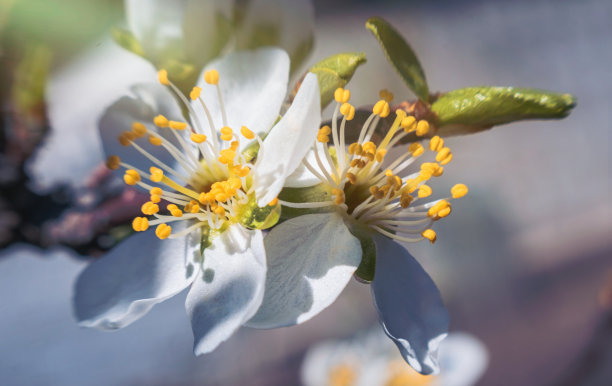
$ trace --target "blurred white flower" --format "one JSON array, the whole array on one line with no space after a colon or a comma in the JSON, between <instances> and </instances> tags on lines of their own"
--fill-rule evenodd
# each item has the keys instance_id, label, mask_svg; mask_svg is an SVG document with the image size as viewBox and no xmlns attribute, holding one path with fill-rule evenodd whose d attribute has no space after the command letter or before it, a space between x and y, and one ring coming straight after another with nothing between
<instances>
[{"instance_id":1,"label":"blurred white flower","mask_svg":"<svg viewBox=\"0 0 612 386\"><path fill-rule=\"evenodd\" d=\"M315 74L308 74L288 110L274 126L288 89L289 55L277 48L263 48L258 50L233 53L209 65L200 84L193 88L188 101L168 78L164 69L158 73L160 82L175 92L173 96L165 87L155 84L143 84L133 88L134 97L123 97L107 109L100 122L100 131L109 168L122 170L126 184L140 187L149 192L150 200L141 207L143 215L154 217L136 217L132 225L136 232L103 257L90 264L78 278L75 288L74 304L76 316L82 326L110 329L125 327L145 314L156 304L190 287L186 302L195 338L195 354L211 352L255 313L262 301L266 274L266 260L261 229L273 225L266 222L270 216L278 220L276 198L286 177L295 170L306 153L320 123L320 102L318 82ZM248 161L242 152L253 139L260 143L257 162ZM188 122L182 120L181 107L190 111ZM184 102L183 106L177 105L175 97ZM155 232L146 230L151 226L156 226Z\"/></svg>"},{"instance_id":2,"label":"blurred white flower","mask_svg":"<svg viewBox=\"0 0 612 386\"><path fill-rule=\"evenodd\" d=\"M104 39L83 55L51 75L47 85L45 97L51 130L48 137L26 166L36 190L45 192L62 183L75 187L82 187L85 179L104 160L102 145L96 132L97 123L105 109L120 96L127 95L130 86L153 78L157 69L170 65L189 65L194 78L207 62L220 54L238 49L251 49L263 46L278 46L289 52L294 70L305 59L312 47L313 37L314 9L310 0L254 0L236 5L230 0L124 0L128 27L142 48L141 57L124 50L108 39Z\"/></svg>"},{"instance_id":3,"label":"blurred white flower","mask_svg":"<svg viewBox=\"0 0 612 386\"><path fill-rule=\"evenodd\" d=\"M406 364L398 354L396 349L379 329L375 328L357 335L349 340L335 341L326 341L315 345L309 349L304 359L301 370L301 379L305 386L473 386L483 374L488 364L488 354L486 348L477 338L465 333L451 333L440 345L440 373L436 375L421 375Z\"/></svg>"}]
</instances>

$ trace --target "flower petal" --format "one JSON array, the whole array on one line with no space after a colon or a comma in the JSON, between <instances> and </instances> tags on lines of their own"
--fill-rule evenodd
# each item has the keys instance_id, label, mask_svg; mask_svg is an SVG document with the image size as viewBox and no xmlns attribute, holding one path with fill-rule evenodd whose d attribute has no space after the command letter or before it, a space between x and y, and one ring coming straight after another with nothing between
<instances>
[{"instance_id":1,"label":"flower petal","mask_svg":"<svg viewBox=\"0 0 612 386\"><path fill-rule=\"evenodd\" d=\"M227 117L227 125L239 133L242 126L246 126L255 133L265 133L271 128L278 115L287 91L289 68L289 58L285 52L277 48L264 48L256 50L232 53L207 65L205 70L216 69L220 76L218 84L220 88ZM224 126L216 87L205 83L202 76L197 86L202 88L201 96L211 113L216 132ZM202 110L199 101L194 101L193 106L198 115L199 120L207 132L204 134L211 135L208 121Z\"/></svg>"},{"instance_id":2,"label":"flower petal","mask_svg":"<svg viewBox=\"0 0 612 386\"><path fill-rule=\"evenodd\" d=\"M237 49L255 48L259 46L277 46L288 52L291 57L292 71L297 68L306 57L312 47L312 39L314 27L314 7L311 0L253 0L248 3L244 21L237 31Z\"/></svg>"},{"instance_id":3,"label":"flower petal","mask_svg":"<svg viewBox=\"0 0 612 386\"><path fill-rule=\"evenodd\" d=\"M285 181L284 187L297 188L310 187L318 184L322 182L322 180L305 167L302 161L293 173L289 175ZM314 148L310 148L303 160L306 161L322 176L326 175L321 170L316 159ZM320 160L327 171L331 174L333 170L325 156L321 156ZM321 149L319 152L320 156L324 154L323 149L325 145L317 141L314 145Z\"/></svg>"},{"instance_id":4,"label":"flower petal","mask_svg":"<svg viewBox=\"0 0 612 386\"><path fill-rule=\"evenodd\" d=\"M198 66L198 70L207 62L218 55L224 47L231 36L232 14L234 7L234 2L231 0L188 0L183 27L183 44L186 56Z\"/></svg>"},{"instance_id":5,"label":"flower petal","mask_svg":"<svg viewBox=\"0 0 612 386\"><path fill-rule=\"evenodd\" d=\"M156 75L153 67L143 59L119 47L110 40L106 40L51 76L46 88L45 100L51 129L48 137L32 159L28 163L27 168L38 191L48 191L58 183L68 183L75 187L82 186L85 180L104 159L97 130L97 123L104 110L114 101L127 93L129 85L139 82L154 80Z\"/></svg>"},{"instance_id":6,"label":"flower petal","mask_svg":"<svg viewBox=\"0 0 612 386\"><path fill-rule=\"evenodd\" d=\"M294 325L307 321L330 305L342 291L351 278L361 259L361 249L359 240L350 233L341 216L336 212L332 213L306 215L291 219L275 227L266 237L265 243L268 260L268 272L264 300L258 312L246 325L257 328L273 328Z\"/></svg>"},{"instance_id":7,"label":"flower petal","mask_svg":"<svg viewBox=\"0 0 612 386\"><path fill-rule=\"evenodd\" d=\"M156 60L165 57L179 57L182 52L182 44L183 34L182 27L186 5L186 1L148 0L125 0L125 8L126 16L129 28L141 45L147 57Z\"/></svg>"},{"instance_id":8,"label":"flower petal","mask_svg":"<svg viewBox=\"0 0 612 386\"><path fill-rule=\"evenodd\" d=\"M308 151L314 143L321 120L319 87L316 75L309 73L304 79L292 104L280 121L276 124L264 141L254 173L254 184L258 205L265 206L279 194L287 177L298 167Z\"/></svg>"},{"instance_id":9,"label":"flower petal","mask_svg":"<svg viewBox=\"0 0 612 386\"><path fill-rule=\"evenodd\" d=\"M449 320L448 313L443 304L439 291L432 280L418 263L401 245L386 237L379 235L374 235L377 256L375 276L371 286L375 304L378 311L380 321L386 333L396 344L405 360L417 371L423 374L430 374L438 372L439 368L436 356L439 343L447 335Z\"/></svg>"},{"instance_id":10,"label":"flower petal","mask_svg":"<svg viewBox=\"0 0 612 386\"><path fill-rule=\"evenodd\" d=\"M133 122L142 122L149 130L157 133L175 145L180 147L170 128L158 128L152 123L155 116L161 114L171 120L182 120L181 110L170 92L161 85L151 83L132 86L134 97L122 97L106 109L99 122L99 131L105 155L117 155L125 162L143 170L147 171L153 163L131 146L122 146L118 140L119 135L126 130L130 132ZM175 158L162 147L151 145L146 137L134 140L137 144L164 163L177 169Z\"/></svg>"},{"instance_id":11,"label":"flower petal","mask_svg":"<svg viewBox=\"0 0 612 386\"><path fill-rule=\"evenodd\" d=\"M156 304L180 292L193 281L197 264L191 263L199 258L199 246L200 238L196 232L182 238L161 240L156 237L154 231L150 230L130 236L106 255L87 266L77 279L73 302L75 315L81 325L87 327L95 327L103 329L117 329L127 326L144 315Z\"/></svg>"},{"instance_id":12,"label":"flower petal","mask_svg":"<svg viewBox=\"0 0 612 386\"><path fill-rule=\"evenodd\" d=\"M238 225L234 225L213 240L212 245L205 249L203 271L194 282L186 300L186 308L191 321L195 341L194 350L196 355L204 354L212 351L221 343L226 340L242 325L255 314L263 298L266 269L266 259L262 232L258 230L247 230Z\"/></svg>"},{"instance_id":13,"label":"flower petal","mask_svg":"<svg viewBox=\"0 0 612 386\"><path fill-rule=\"evenodd\" d=\"M489 356L486 347L475 337L466 333L458 333L452 332L440 345L439 354L440 366L441 370L440 375L440 383L446 386L467 386L474 385L483 374L487 367L489 360Z\"/></svg>"}]
</instances>

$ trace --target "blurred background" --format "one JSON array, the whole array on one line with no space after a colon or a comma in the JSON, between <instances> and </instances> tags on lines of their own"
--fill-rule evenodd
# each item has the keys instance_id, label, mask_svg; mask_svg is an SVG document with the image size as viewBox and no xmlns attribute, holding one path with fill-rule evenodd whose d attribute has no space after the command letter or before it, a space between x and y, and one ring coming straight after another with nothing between
<instances>
[{"instance_id":1,"label":"blurred background","mask_svg":"<svg viewBox=\"0 0 612 386\"><path fill-rule=\"evenodd\" d=\"M451 331L468 332L483 342L489 354L489 364L478 385L607 385L612 383L612 212L610 201L610 136L612 93L612 3L607 0L425 1L316 1L315 6L315 48L303 69L325 57L343 51L364 51L368 58L349 84L355 105L372 104L383 87L395 93L396 100L414 99L387 61L376 41L363 26L368 16L381 15L399 30L418 54L432 91L480 85L531 87L575 94L579 103L568 118L558 121L533 121L502 126L480 134L449 139L455 158L445 173L448 183L463 182L470 187L470 195L454 204L453 216L437 224L438 243L406 246L437 282L451 315ZM111 27L124 24L122 0L0 0L0 194L0 385L245 385L300 385L300 366L310 346L327 339L347 338L377 323L368 286L353 281L334 305L304 325L270 331L243 329L211 355L193 357L192 336L181 295L160 304L138 322L113 333L78 328L70 312L72 282L91 257L101 254L112 235L75 234L81 224L96 224L101 214L75 211L117 193L118 187L104 185L100 175L85 181L77 164L73 172L47 161L33 173L35 159L53 141L64 140L48 128L47 111L49 90L71 81L83 82L83 98L93 102L98 94L102 104L112 102L78 71L105 56L103 49L121 51L109 41ZM78 151L79 141L65 141L66 152ZM50 182L53 174L67 176L64 185ZM87 113L87 106L74 106L76 118ZM80 189L71 188L71 176L84 182ZM115 211L116 202L105 207L106 213Z\"/></svg>"}]
</instances>

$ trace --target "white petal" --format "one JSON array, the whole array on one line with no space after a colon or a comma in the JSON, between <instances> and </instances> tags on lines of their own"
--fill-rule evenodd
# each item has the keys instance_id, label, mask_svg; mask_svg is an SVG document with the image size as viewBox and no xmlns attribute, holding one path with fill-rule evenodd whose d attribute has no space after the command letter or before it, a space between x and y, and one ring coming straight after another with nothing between
<instances>
[{"instance_id":1,"label":"white petal","mask_svg":"<svg viewBox=\"0 0 612 386\"><path fill-rule=\"evenodd\" d=\"M155 80L157 76L152 66L143 59L119 47L110 40L104 40L99 46L85 53L67 66L52 75L47 85L45 98L51 130L48 137L27 166L35 186L39 191L47 191L59 183L68 183L76 187L84 184L86 179L98 165L104 161L101 144L97 131L97 123L104 110L114 101L123 95L127 95L129 85L139 82Z\"/></svg>"},{"instance_id":2,"label":"white petal","mask_svg":"<svg viewBox=\"0 0 612 386\"><path fill-rule=\"evenodd\" d=\"M128 25L131 31L140 43L147 57L151 58L155 60L180 55L182 52L182 40L183 36L182 25L187 4L186 0L173 1L163 0L125 0L125 8Z\"/></svg>"},{"instance_id":3,"label":"white petal","mask_svg":"<svg viewBox=\"0 0 612 386\"><path fill-rule=\"evenodd\" d=\"M99 123L99 134L102 140L102 145L106 156L117 155L125 162L146 171L152 166L152 162L131 146L122 146L117 140L122 131L131 130L132 123L137 121L146 125L148 129L157 133L180 148L172 133L170 128L157 128L152 122L156 115L161 114L171 120L182 120L181 111L174 98L166 88L158 84L151 83L137 85L131 88L136 97L122 97L108 108L101 117ZM135 139L135 143L169 166L177 168L175 158L161 146L154 146L149 143L147 137Z\"/></svg>"},{"instance_id":4,"label":"white petal","mask_svg":"<svg viewBox=\"0 0 612 386\"><path fill-rule=\"evenodd\" d=\"M489 359L486 347L476 338L466 333L450 333L448 337L441 342L439 350L440 372L440 383L445 386L467 386L474 385L483 374L487 367Z\"/></svg>"},{"instance_id":5,"label":"white petal","mask_svg":"<svg viewBox=\"0 0 612 386\"><path fill-rule=\"evenodd\" d=\"M306 59L298 54L303 45L311 43L314 27L314 7L311 0L253 0L248 3L248 7L245 13L245 20L237 32L237 49L252 48L262 45L278 46L288 52L292 60ZM300 63L292 63L292 68L296 68Z\"/></svg>"},{"instance_id":6,"label":"white petal","mask_svg":"<svg viewBox=\"0 0 612 386\"><path fill-rule=\"evenodd\" d=\"M439 291L432 280L418 263L401 245L390 239L377 234L374 238L376 246L376 267L374 280L371 284L371 288L381 324L386 333L396 344L405 360L417 371L423 374L437 373L439 368L436 356L439 343L447 335L449 320L448 313L443 304Z\"/></svg>"},{"instance_id":7,"label":"white petal","mask_svg":"<svg viewBox=\"0 0 612 386\"><path fill-rule=\"evenodd\" d=\"M239 134L241 126L245 126L256 133L265 133L271 128L278 115L287 90L289 67L289 58L285 52L277 48L263 48L257 50L232 53L207 65L205 70L216 69L220 76L219 85L227 117L227 125ZM216 87L205 83L201 76L198 86L202 88L201 96L211 113L216 131L223 127L222 116ZM199 102L194 100L193 105L203 126L210 134L208 122Z\"/></svg>"},{"instance_id":8,"label":"white petal","mask_svg":"<svg viewBox=\"0 0 612 386\"><path fill-rule=\"evenodd\" d=\"M131 236L113 249L106 255L94 261L80 274L75 285L74 300L74 311L80 325L87 327L95 327L103 329L118 329L126 326L143 316L156 304L180 292L192 282L198 267L198 263L193 263L199 256L199 244L200 238L197 232L182 238L161 240L156 237L152 229Z\"/></svg>"},{"instance_id":9,"label":"white petal","mask_svg":"<svg viewBox=\"0 0 612 386\"><path fill-rule=\"evenodd\" d=\"M312 173L309 169L305 167L303 161L290 176L289 175L285 181L284 187L299 188L313 186L323 182L320 177ZM308 161L311 167L315 169L321 177L325 176L318 164L313 147L311 148L304 157L304 161ZM327 172L332 176L333 170L324 154L323 149L325 145L317 141L314 145L321 149L319 152L321 162Z\"/></svg>"},{"instance_id":10,"label":"white petal","mask_svg":"<svg viewBox=\"0 0 612 386\"><path fill-rule=\"evenodd\" d=\"M194 282L186 300L186 308L191 321L195 341L194 352L198 355L210 352L227 339L242 325L255 314L262 301L266 272L266 261L262 232L257 230L247 230L238 225L234 225L213 240L213 244L204 251L204 270Z\"/></svg>"},{"instance_id":11,"label":"white petal","mask_svg":"<svg viewBox=\"0 0 612 386\"><path fill-rule=\"evenodd\" d=\"M266 237L265 243L268 260L268 272L264 300L257 314L246 324L250 327L261 328L273 328L294 325L307 321L330 305L344 289L360 262L362 253L359 240L350 233L340 214L334 213L304 215L287 221L275 227Z\"/></svg>"},{"instance_id":12,"label":"white petal","mask_svg":"<svg viewBox=\"0 0 612 386\"><path fill-rule=\"evenodd\" d=\"M280 193L286 179L299 165L304 158L309 149L314 143L321 120L319 87L316 75L309 73L305 78L292 104L283 117L274 127L265 139L254 174L254 184L258 205L262 206L266 205Z\"/></svg>"},{"instance_id":13,"label":"white petal","mask_svg":"<svg viewBox=\"0 0 612 386\"><path fill-rule=\"evenodd\" d=\"M183 32L183 44L186 56L196 65L201 66L219 54L231 36L232 31L230 27L232 22L232 14L234 2L230 0L188 0L186 7L186 11L184 15Z\"/></svg>"}]
</instances>

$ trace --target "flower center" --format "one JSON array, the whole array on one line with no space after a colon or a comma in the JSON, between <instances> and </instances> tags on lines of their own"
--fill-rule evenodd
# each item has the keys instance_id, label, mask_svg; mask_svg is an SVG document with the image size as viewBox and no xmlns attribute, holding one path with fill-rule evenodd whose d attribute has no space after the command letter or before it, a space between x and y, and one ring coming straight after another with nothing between
<instances>
[{"instance_id":1,"label":"flower center","mask_svg":"<svg viewBox=\"0 0 612 386\"><path fill-rule=\"evenodd\" d=\"M192 123L172 121L159 114L150 123L134 122L130 130L122 132L118 139L122 146L130 146L152 163L148 173L124 162L116 154L107 158L107 166L111 169L125 168L124 183L148 190L151 199L140 207L143 215L152 217L136 217L131 225L136 232L147 230L151 226L156 226L155 234L161 239L180 237L199 227L207 226L215 230L219 230L232 223L239 221L244 207L255 200L251 171L255 166L239 151L241 141L257 140L262 147L262 140L244 125L237 134L228 125L219 83L219 74L215 69L204 73L205 83L216 87L224 126L217 131L210 113L200 94L202 89L194 86L190 94L191 101L198 101L208 120L210 131L205 130L188 100L169 79L166 70L161 70L158 75L160 83L169 87L189 111ZM177 166L173 167L163 162L144 148L144 137L151 146L162 147L171 155ZM173 235L170 223L189 219L196 223ZM163 136L159 134L163 129L172 134ZM160 208L162 200L165 206L165 215ZM159 130L152 130L153 124ZM168 137L176 139L171 141Z\"/></svg>"},{"instance_id":2,"label":"flower center","mask_svg":"<svg viewBox=\"0 0 612 386\"><path fill-rule=\"evenodd\" d=\"M429 228L434 222L449 215L451 211L449 200L467 195L467 187L460 183L451 188L451 196L415 206L418 201L431 196L434 190L426 183L431 179L442 175L444 168L453 158L450 148L446 147L442 138L435 136L429 140L429 150L435 154L435 162L422 162L419 171L406 175L406 170L427 151L419 141L410 144L405 152L390 162L386 162L387 155L405 137L412 134L422 138L430 132L430 123L425 120L419 120L400 109L395 110L396 118L383 139L377 145L371 140L381 119L391 114L389 103L394 95L384 90L380 92L381 99L374 105L372 112L363 125L356 142L347 145L345 141L345 123L355 117L355 108L349 103L350 91L340 88L335 91L336 108L333 114L331 127L325 126L319 130L314 148L315 165L304 159L304 166L327 186L331 193L331 201L303 203L280 202L285 206L303 208L315 208L335 205L343 210L351 220L396 240L410 242L426 239L433 243L436 239L436 232ZM339 112L343 117L338 128Z\"/></svg>"}]
</instances>

